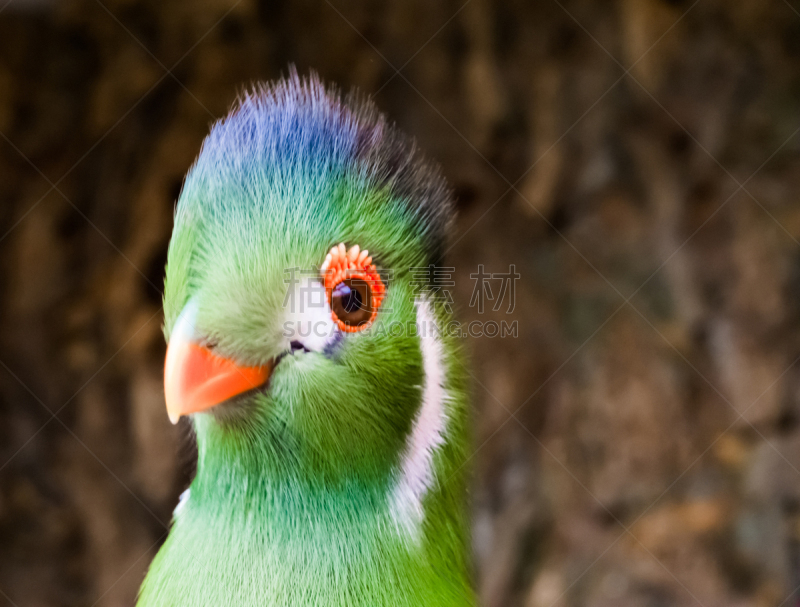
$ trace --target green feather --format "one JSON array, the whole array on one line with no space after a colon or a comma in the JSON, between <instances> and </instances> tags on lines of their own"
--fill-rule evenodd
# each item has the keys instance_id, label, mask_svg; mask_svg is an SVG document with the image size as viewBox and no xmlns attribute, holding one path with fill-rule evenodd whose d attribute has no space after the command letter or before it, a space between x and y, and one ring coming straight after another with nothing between
<instances>
[{"instance_id":1,"label":"green feather","mask_svg":"<svg viewBox=\"0 0 800 607\"><path fill-rule=\"evenodd\" d=\"M166 337L190 299L198 305L196 328L225 356L247 365L263 364L287 349L284 329L287 268L318 268L330 247L342 242L368 248L380 270L392 270L385 301L374 324L363 332L343 335L333 351L283 357L266 387L192 418L198 444L198 465L187 502L177 512L168 538L153 562L140 592L139 607L196 606L473 606L466 494L467 399L460 355L454 339L443 334L437 343L442 356L444 429L431 457L430 485L421 497L421 517L404 524L393 498L411 434L422 406L426 375L422 336L413 331L422 305L430 305L439 327L449 324L448 313L430 297L422 304L410 269L437 263L452 214L449 191L439 173L367 102L352 97L344 101L316 79L302 80L294 74L288 79L246 94L228 117L214 126L187 178L178 203L168 261L164 304Z\"/></svg>"}]
</instances>

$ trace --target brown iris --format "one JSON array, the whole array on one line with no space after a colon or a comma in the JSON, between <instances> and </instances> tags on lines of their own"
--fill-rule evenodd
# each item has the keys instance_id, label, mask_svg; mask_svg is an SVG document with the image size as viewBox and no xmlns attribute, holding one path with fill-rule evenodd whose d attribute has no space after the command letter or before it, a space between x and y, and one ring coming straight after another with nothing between
<instances>
[{"instance_id":1,"label":"brown iris","mask_svg":"<svg viewBox=\"0 0 800 607\"><path fill-rule=\"evenodd\" d=\"M332 289L330 300L331 309L339 321L350 327L359 327L369 322L373 317L372 289L366 280L356 278L342 280Z\"/></svg>"}]
</instances>

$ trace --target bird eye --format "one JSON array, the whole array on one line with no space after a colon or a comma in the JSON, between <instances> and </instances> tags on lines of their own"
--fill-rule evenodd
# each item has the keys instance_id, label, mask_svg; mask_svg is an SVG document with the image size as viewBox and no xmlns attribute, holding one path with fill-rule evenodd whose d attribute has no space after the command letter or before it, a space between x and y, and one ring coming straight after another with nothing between
<instances>
[{"instance_id":1,"label":"bird eye","mask_svg":"<svg viewBox=\"0 0 800 607\"><path fill-rule=\"evenodd\" d=\"M338 319L350 327L357 327L370 321L372 317L372 294L370 286L366 281L358 279L346 279L338 284L332 291L330 304L332 311Z\"/></svg>"},{"instance_id":2,"label":"bird eye","mask_svg":"<svg viewBox=\"0 0 800 607\"><path fill-rule=\"evenodd\" d=\"M354 332L364 330L374 321L385 294L385 287L367 250L361 251L357 244L347 250L343 243L330 250L321 268L333 320L337 323L340 329L346 332Z\"/></svg>"}]
</instances>

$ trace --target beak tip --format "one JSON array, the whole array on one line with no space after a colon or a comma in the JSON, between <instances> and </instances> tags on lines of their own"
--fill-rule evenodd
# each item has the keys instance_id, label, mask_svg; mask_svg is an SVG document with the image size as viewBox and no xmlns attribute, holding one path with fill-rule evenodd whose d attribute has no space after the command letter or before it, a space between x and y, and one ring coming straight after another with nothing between
<instances>
[{"instance_id":1,"label":"beak tip","mask_svg":"<svg viewBox=\"0 0 800 607\"><path fill-rule=\"evenodd\" d=\"M168 410L168 416L170 421L174 426L178 423L181 416L181 414L180 413L170 412Z\"/></svg>"}]
</instances>

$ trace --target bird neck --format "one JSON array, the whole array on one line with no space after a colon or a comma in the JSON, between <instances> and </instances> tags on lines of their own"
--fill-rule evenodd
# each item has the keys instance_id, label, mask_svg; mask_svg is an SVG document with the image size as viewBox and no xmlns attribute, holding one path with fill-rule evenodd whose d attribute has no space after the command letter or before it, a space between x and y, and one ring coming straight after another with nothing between
<instances>
[{"instance_id":1,"label":"bird neck","mask_svg":"<svg viewBox=\"0 0 800 607\"><path fill-rule=\"evenodd\" d=\"M437 605L459 607L474 605L469 569L467 520L463 502L463 486L452 487L446 483L428 496L424 521L417 535L398 525L392 511L391 480L345 478L326 484L290 474L277 475L275 469L261 462L261 472L251 462L223 457L225 452L215 448L208 457L201 446L197 474L185 503L176 514L172 531L152 566L142 590L139 607L169 604L195 606L214 604L223 606L280 605L313 606L342 605L361 607Z\"/></svg>"},{"instance_id":2,"label":"bird neck","mask_svg":"<svg viewBox=\"0 0 800 607\"><path fill-rule=\"evenodd\" d=\"M383 517L386 507L385 495L391 482L389 473L382 475L374 472L367 476L349 475L338 475L334 478L317 475L298 464L288 463L274 452L257 452L251 458L227 457L219 445L215 445L207 457L201 456L198 460L198 471L191 487L191 503L199 516L210 515L225 521L228 525L246 528L255 535L262 534L275 541L296 541L309 538L298 532L306 526L312 516L316 533L326 534L329 539L338 535L350 537L364 531Z\"/></svg>"}]
</instances>

